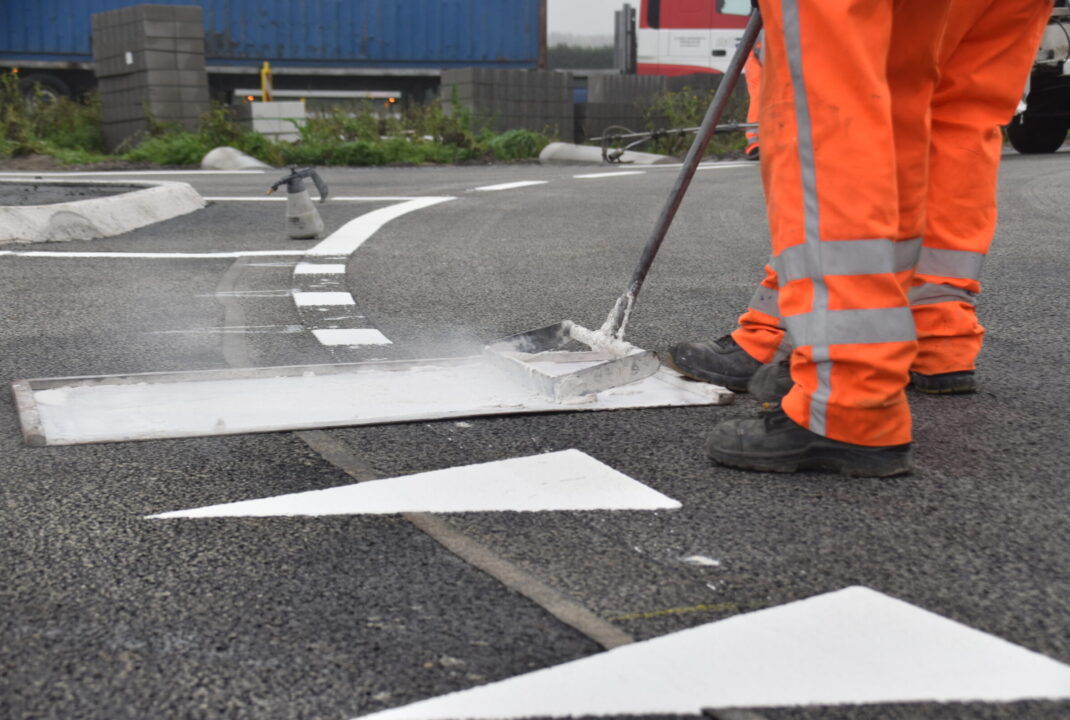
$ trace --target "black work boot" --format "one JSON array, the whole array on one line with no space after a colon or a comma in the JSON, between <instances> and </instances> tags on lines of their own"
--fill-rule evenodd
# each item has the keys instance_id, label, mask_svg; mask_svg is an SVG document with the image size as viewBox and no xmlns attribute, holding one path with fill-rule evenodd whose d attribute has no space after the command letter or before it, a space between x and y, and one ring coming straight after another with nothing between
<instances>
[{"instance_id":1,"label":"black work boot","mask_svg":"<svg viewBox=\"0 0 1070 720\"><path fill-rule=\"evenodd\" d=\"M965 394L977 392L977 385L974 371L968 370L928 375L911 371L911 386L918 391L930 394Z\"/></svg>"},{"instance_id":2,"label":"black work boot","mask_svg":"<svg viewBox=\"0 0 1070 720\"><path fill-rule=\"evenodd\" d=\"M810 470L836 472L849 476L872 477L887 477L911 472L912 466L912 450L910 444L880 447L862 446L830 439L809 431L796 423L778 408L762 411L757 418L732 420L721 423L715 427L707 439L705 449L711 459L721 464L742 469L769 472L792 472Z\"/></svg>"},{"instance_id":3,"label":"black work boot","mask_svg":"<svg viewBox=\"0 0 1070 720\"><path fill-rule=\"evenodd\" d=\"M664 362L671 368L692 379L717 384L735 392L743 393L747 391L748 381L761 364L740 347L729 334L716 340L707 340L694 343L682 343L672 346Z\"/></svg>"},{"instance_id":4,"label":"black work boot","mask_svg":"<svg viewBox=\"0 0 1070 720\"><path fill-rule=\"evenodd\" d=\"M769 407L778 404L783 397L790 391L794 384L790 374L790 363L788 359L776 362L761 365L748 382L748 391L755 399Z\"/></svg>"}]
</instances>

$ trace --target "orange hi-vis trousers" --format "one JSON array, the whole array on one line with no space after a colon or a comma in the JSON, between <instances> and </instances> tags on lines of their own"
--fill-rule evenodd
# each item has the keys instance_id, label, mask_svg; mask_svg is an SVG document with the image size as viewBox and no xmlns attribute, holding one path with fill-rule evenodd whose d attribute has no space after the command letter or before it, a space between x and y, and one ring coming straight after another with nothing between
<instances>
[{"instance_id":1,"label":"orange hi-vis trousers","mask_svg":"<svg viewBox=\"0 0 1070 720\"><path fill-rule=\"evenodd\" d=\"M733 337L750 355L766 363L790 351L794 386L781 403L787 415L805 427L829 438L870 446L902 444L911 440L910 415L904 391L911 370L931 374L973 368L983 333L974 313L981 263L994 234L996 182L1001 144L999 125L1009 120L1020 97L1051 5L1047 0L761 0L765 30L761 95L762 165L773 251L765 277Z\"/></svg>"},{"instance_id":2,"label":"orange hi-vis trousers","mask_svg":"<svg viewBox=\"0 0 1070 720\"><path fill-rule=\"evenodd\" d=\"M762 35L760 32L754 46L744 65L744 75L748 91L749 101L746 123L758 123L760 106L760 96L762 61ZM746 145L745 152L749 154L755 147L759 146L759 134L760 128L748 128L745 132Z\"/></svg>"}]
</instances>

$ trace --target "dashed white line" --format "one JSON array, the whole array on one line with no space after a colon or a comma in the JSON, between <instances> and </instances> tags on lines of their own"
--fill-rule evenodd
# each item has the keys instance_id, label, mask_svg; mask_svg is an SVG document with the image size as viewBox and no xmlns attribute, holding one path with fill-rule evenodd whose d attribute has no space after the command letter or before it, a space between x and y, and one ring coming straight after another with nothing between
<instances>
[{"instance_id":1,"label":"dashed white line","mask_svg":"<svg viewBox=\"0 0 1070 720\"><path fill-rule=\"evenodd\" d=\"M295 291L292 293L295 304L299 307L355 305L355 302L351 294L347 292L335 292Z\"/></svg>"},{"instance_id":2,"label":"dashed white line","mask_svg":"<svg viewBox=\"0 0 1070 720\"><path fill-rule=\"evenodd\" d=\"M307 263L303 262L297 264L294 268L294 274L302 275L346 274L346 264L320 263Z\"/></svg>"},{"instance_id":3,"label":"dashed white line","mask_svg":"<svg viewBox=\"0 0 1070 720\"><path fill-rule=\"evenodd\" d=\"M578 179L592 179L603 178L620 177L634 175L640 175L645 174L645 171L615 171L611 172L586 174L573 175L573 178Z\"/></svg>"},{"instance_id":4,"label":"dashed white line","mask_svg":"<svg viewBox=\"0 0 1070 720\"><path fill-rule=\"evenodd\" d=\"M516 182L505 183L474 188L475 191L489 192L506 190L544 184L547 184L548 181L518 181Z\"/></svg>"},{"instance_id":5,"label":"dashed white line","mask_svg":"<svg viewBox=\"0 0 1070 720\"><path fill-rule=\"evenodd\" d=\"M379 346L393 344L390 340L378 330L373 328L335 329L328 328L326 329L313 329L312 333L320 343L326 346Z\"/></svg>"}]
</instances>

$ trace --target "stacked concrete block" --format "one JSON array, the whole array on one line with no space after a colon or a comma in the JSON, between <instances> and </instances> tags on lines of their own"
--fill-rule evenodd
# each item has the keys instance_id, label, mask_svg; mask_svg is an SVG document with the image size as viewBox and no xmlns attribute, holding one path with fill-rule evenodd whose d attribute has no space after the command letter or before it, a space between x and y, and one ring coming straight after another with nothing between
<instances>
[{"instance_id":1,"label":"stacked concrete block","mask_svg":"<svg viewBox=\"0 0 1070 720\"><path fill-rule=\"evenodd\" d=\"M296 141L300 139L299 128L306 122L306 109L303 100L295 101L247 102L237 106L237 118L244 128L261 134L274 141Z\"/></svg>"},{"instance_id":2,"label":"stacked concrete block","mask_svg":"<svg viewBox=\"0 0 1070 720\"><path fill-rule=\"evenodd\" d=\"M204 35L202 9L198 6L138 5L92 15L94 67L101 97L103 134L110 151L135 144L148 130L150 113L157 122L178 124L185 129L196 130L201 116L210 109L207 77L204 59Z\"/></svg>"},{"instance_id":3,"label":"stacked concrete block","mask_svg":"<svg viewBox=\"0 0 1070 720\"><path fill-rule=\"evenodd\" d=\"M671 128L671 118L653 114L653 106L659 95L670 92L680 92L686 89L711 98L723 76L714 74L698 74L676 77L603 74L589 76L588 81L587 103L577 109L577 142L600 136L607 128L618 126L639 132L657 128L666 129ZM738 108L746 108L746 92L745 83L740 82L735 90L723 122L733 119L742 120Z\"/></svg>"},{"instance_id":4,"label":"stacked concrete block","mask_svg":"<svg viewBox=\"0 0 1070 720\"><path fill-rule=\"evenodd\" d=\"M477 125L489 127L497 133L515 129L526 129L550 134L562 140L571 142L573 138L573 108L568 74L549 71L496 69L492 68L466 68L458 70L449 70L443 73L440 92L448 111L453 111L451 105L455 90L458 103L471 112Z\"/></svg>"}]
</instances>

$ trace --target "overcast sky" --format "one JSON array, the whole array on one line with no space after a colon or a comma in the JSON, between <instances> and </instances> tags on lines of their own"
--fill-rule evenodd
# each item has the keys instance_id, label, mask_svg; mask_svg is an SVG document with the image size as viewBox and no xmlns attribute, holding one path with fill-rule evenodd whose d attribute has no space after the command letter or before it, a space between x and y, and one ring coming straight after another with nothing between
<instances>
[{"instance_id":1,"label":"overcast sky","mask_svg":"<svg viewBox=\"0 0 1070 720\"><path fill-rule=\"evenodd\" d=\"M577 35L612 35L614 11L619 10L626 0L547 0L548 33L569 33ZM628 4L638 8L639 0L631 0Z\"/></svg>"}]
</instances>

